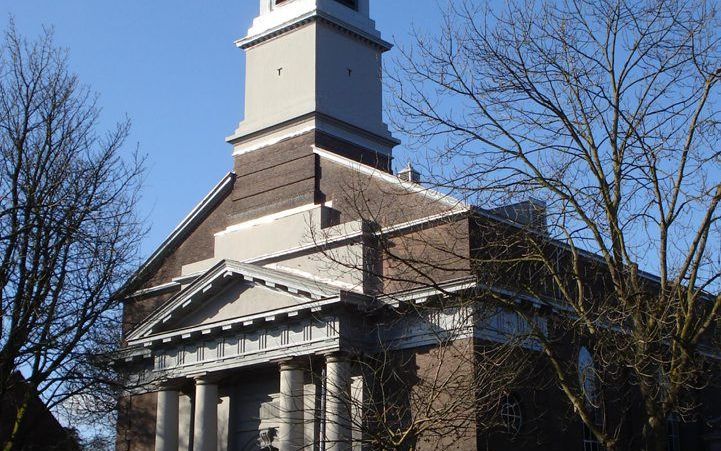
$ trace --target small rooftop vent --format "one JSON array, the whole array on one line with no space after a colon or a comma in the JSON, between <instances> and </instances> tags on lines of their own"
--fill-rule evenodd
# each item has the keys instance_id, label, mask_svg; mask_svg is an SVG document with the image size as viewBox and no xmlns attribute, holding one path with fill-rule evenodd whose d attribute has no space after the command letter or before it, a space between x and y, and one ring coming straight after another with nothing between
<instances>
[{"instance_id":1,"label":"small rooftop vent","mask_svg":"<svg viewBox=\"0 0 721 451\"><path fill-rule=\"evenodd\" d=\"M412 166L411 162L408 162L407 166L398 173L398 178L404 181L420 184L421 180L420 173Z\"/></svg>"},{"instance_id":2,"label":"small rooftop vent","mask_svg":"<svg viewBox=\"0 0 721 451\"><path fill-rule=\"evenodd\" d=\"M527 226L540 232L547 233L547 208L545 202L532 198L528 200L516 203L489 210L491 213L523 226Z\"/></svg>"}]
</instances>

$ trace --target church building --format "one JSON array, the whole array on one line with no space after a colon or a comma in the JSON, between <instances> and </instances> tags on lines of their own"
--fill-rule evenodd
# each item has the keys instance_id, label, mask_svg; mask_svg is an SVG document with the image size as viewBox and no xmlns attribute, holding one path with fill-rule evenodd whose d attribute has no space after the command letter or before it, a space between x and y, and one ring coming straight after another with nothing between
<instances>
[{"instance_id":1,"label":"church building","mask_svg":"<svg viewBox=\"0 0 721 451\"><path fill-rule=\"evenodd\" d=\"M128 283L131 294L124 302L124 346L121 359L135 384L118 408L117 449L124 451L197 451L294 450L341 451L392 448L372 441L373 429L392 429L414 415L384 408L368 398L394 395L391 385L378 385L378 377L397 384L410 381L403 371L412 369L414 382L431 373L449 383L455 370L460 378L474 374L473 346L481 340L501 341L529 326L507 311L479 318L469 306L457 305L433 313L403 316L397 312L421 312L420 306L473 290L478 282L468 261L475 243L472 215L481 214L471 206L424 186L413 166L393 174L393 150L399 143L383 120L382 57L392 46L382 38L369 14L369 0L260 0L260 10L246 36L236 42L247 58L244 119L226 141L232 146L233 166L157 248ZM530 397L506 395L501 411L507 436L529 431L533 438L512 448L501 439L498 449L599 449L580 426L549 422L547 427L531 422L561 404L555 392ZM442 404L419 430L442 438L425 443L423 433L415 437L413 449L487 450L490 442L479 434L478 402L472 392L460 394L456 398L429 402L428 407ZM532 225L543 222L543 205L529 202L484 215L485 219ZM392 353L402 354L398 369L369 370L368 358ZM425 399L408 397L408 409L419 409ZM462 412L450 425L440 425L438 419ZM439 351L454 364L435 365ZM389 254L417 264L397 265ZM540 314L532 327L546 328L546 322ZM521 345L532 352L538 346L528 341ZM439 350L439 340L453 342Z\"/></svg>"}]
</instances>

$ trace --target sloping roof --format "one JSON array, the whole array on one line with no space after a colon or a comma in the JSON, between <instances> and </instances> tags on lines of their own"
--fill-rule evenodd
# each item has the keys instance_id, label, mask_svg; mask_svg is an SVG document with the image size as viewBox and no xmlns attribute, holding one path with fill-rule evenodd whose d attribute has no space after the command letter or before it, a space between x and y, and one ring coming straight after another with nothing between
<instances>
[{"instance_id":1,"label":"sloping roof","mask_svg":"<svg viewBox=\"0 0 721 451\"><path fill-rule=\"evenodd\" d=\"M240 278L245 281L251 282L280 290L299 297L307 298L309 302L337 299L339 300L344 292L333 286L320 282L311 280L276 270L229 260L223 260L217 264L182 290L153 312L137 327L127 337L129 342L145 338L157 332L158 328L172 319L181 311L183 316L192 308L193 304L201 302L209 296L203 296L211 290L217 290L225 286L233 280Z\"/></svg>"},{"instance_id":2,"label":"sloping roof","mask_svg":"<svg viewBox=\"0 0 721 451\"><path fill-rule=\"evenodd\" d=\"M454 211L467 211L472 207L459 199L452 196L427 187L421 184L403 180L396 175L390 174L327 150L314 146L312 151L319 157L353 170L360 173L398 187L409 193L415 193L431 200L443 203L446 207L450 207Z\"/></svg>"},{"instance_id":3,"label":"sloping roof","mask_svg":"<svg viewBox=\"0 0 721 451\"><path fill-rule=\"evenodd\" d=\"M234 172L228 172L216 185L191 211L176 227L170 234L150 256L146 260L126 283L119 292L124 295L130 292L143 282L145 277L155 268L156 268L169 253L186 238L189 233L198 226L219 203L229 194L232 189L236 176Z\"/></svg>"}]
</instances>

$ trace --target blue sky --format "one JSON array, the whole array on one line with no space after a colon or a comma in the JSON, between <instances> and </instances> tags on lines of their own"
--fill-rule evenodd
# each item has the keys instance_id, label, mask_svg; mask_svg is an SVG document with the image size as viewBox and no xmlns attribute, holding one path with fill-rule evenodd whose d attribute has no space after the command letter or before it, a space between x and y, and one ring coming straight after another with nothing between
<instances>
[{"instance_id":1,"label":"blue sky","mask_svg":"<svg viewBox=\"0 0 721 451\"><path fill-rule=\"evenodd\" d=\"M133 128L128 147L130 151L137 145L148 158L148 176L140 212L149 219L151 230L144 247L147 255L232 166L231 148L223 141L236 127L242 116L244 60L243 53L234 47L233 41L243 36L260 8L258 0L127 0L122 2L103 0L0 0L0 17L4 28L12 15L21 34L34 37L46 26L54 27L56 44L69 49L71 68L101 96L100 102L106 127L127 116L132 120ZM437 0L371 0L372 14L385 39L403 44L413 25L423 28L433 27L438 19ZM396 164L404 165L408 154L401 147L397 152ZM389 63L393 57L392 51L385 59Z\"/></svg>"}]
</instances>

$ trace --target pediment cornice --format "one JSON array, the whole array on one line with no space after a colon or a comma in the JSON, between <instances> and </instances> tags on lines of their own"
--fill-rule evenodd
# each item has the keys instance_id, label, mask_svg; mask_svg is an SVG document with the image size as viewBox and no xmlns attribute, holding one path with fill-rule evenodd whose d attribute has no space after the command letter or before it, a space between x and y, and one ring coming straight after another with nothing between
<instances>
[{"instance_id":1,"label":"pediment cornice","mask_svg":"<svg viewBox=\"0 0 721 451\"><path fill-rule=\"evenodd\" d=\"M209 333L214 329L230 328L239 323L248 326L259 320L274 320L280 316L295 316L299 310L318 310L330 304L341 302L365 302L369 299L362 295L346 292L327 284L280 271L255 265L228 260L224 260L217 264L184 288L152 313L127 336L128 345L145 344L171 339L175 336L191 335L195 333ZM297 298L297 302L292 306L229 319L217 323L183 327L175 329L168 326L196 311L213 299L216 295L231 284L240 282L258 288L276 291L281 295Z\"/></svg>"}]
</instances>

